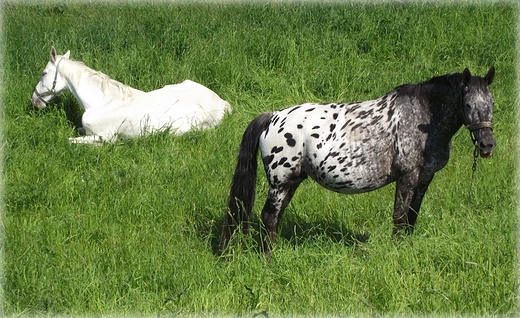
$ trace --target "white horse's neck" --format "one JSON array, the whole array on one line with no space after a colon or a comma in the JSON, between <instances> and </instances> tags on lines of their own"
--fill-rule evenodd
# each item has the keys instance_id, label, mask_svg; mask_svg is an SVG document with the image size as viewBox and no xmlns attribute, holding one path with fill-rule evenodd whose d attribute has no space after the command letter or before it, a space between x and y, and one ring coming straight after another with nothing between
<instances>
[{"instance_id":1,"label":"white horse's neck","mask_svg":"<svg viewBox=\"0 0 520 318\"><path fill-rule=\"evenodd\" d=\"M102 107L111 104L117 103L117 105L124 103L129 103L137 96L144 93L140 91L110 78L106 75L100 72L94 70L79 62L67 59L63 59L59 64L58 71L67 82L68 87L85 111L90 109Z\"/></svg>"}]
</instances>

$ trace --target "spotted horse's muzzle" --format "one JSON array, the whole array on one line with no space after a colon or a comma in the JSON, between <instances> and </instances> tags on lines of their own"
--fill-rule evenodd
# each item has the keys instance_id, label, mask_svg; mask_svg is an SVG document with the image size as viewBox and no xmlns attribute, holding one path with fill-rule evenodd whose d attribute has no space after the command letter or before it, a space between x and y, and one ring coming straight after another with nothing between
<instances>
[{"instance_id":1,"label":"spotted horse's muzzle","mask_svg":"<svg viewBox=\"0 0 520 318\"><path fill-rule=\"evenodd\" d=\"M496 145L496 141L493 135L493 122L478 122L480 123L469 124L465 126L469 130L473 142L475 146L476 151L478 150L482 158L488 158L492 156L493 149Z\"/></svg>"}]
</instances>

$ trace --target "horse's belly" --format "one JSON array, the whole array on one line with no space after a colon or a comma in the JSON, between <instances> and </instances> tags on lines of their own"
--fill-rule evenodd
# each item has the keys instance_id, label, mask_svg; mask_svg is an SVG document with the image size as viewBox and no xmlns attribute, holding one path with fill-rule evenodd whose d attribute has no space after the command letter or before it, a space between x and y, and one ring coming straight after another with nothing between
<instances>
[{"instance_id":1,"label":"horse's belly","mask_svg":"<svg viewBox=\"0 0 520 318\"><path fill-rule=\"evenodd\" d=\"M334 191L347 194L368 192L384 186L392 182L391 164L384 161L375 160L380 158L356 158L333 160L318 161L313 160L304 164L304 171L314 180L326 188Z\"/></svg>"}]
</instances>

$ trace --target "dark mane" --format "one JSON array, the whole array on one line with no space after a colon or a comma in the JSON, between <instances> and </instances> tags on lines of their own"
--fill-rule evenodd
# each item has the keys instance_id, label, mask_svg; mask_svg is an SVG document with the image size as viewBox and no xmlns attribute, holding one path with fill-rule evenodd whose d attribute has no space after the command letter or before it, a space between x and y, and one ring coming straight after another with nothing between
<instances>
[{"instance_id":1,"label":"dark mane","mask_svg":"<svg viewBox=\"0 0 520 318\"><path fill-rule=\"evenodd\" d=\"M461 83L462 79L462 74L460 73L456 73L452 74L448 74L440 76L433 77L425 82L419 83L425 85L431 84L435 85L436 84L449 84L454 87L456 87Z\"/></svg>"},{"instance_id":2,"label":"dark mane","mask_svg":"<svg viewBox=\"0 0 520 318\"><path fill-rule=\"evenodd\" d=\"M398 94L410 95L414 94L418 94L421 87L433 85L438 86L447 86L454 89L458 87L462 80L462 73L455 73L453 74L449 74L438 76L433 77L426 81L415 84L405 84L395 87L394 90L398 92Z\"/></svg>"}]
</instances>

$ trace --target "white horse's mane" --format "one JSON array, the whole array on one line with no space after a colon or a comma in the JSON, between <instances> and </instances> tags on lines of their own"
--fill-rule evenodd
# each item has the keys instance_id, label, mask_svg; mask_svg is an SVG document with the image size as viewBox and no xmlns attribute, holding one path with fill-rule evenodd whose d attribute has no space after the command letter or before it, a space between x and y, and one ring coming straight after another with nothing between
<instances>
[{"instance_id":1,"label":"white horse's mane","mask_svg":"<svg viewBox=\"0 0 520 318\"><path fill-rule=\"evenodd\" d=\"M119 94L125 98L133 98L137 90L131 87L111 78L107 75L99 71L94 70L84 64L83 62L71 60L67 60L76 68L81 68L81 72L77 72L77 69L74 74L78 80L87 80L89 84L93 85L103 92L113 91L115 90L119 92Z\"/></svg>"}]
</instances>

